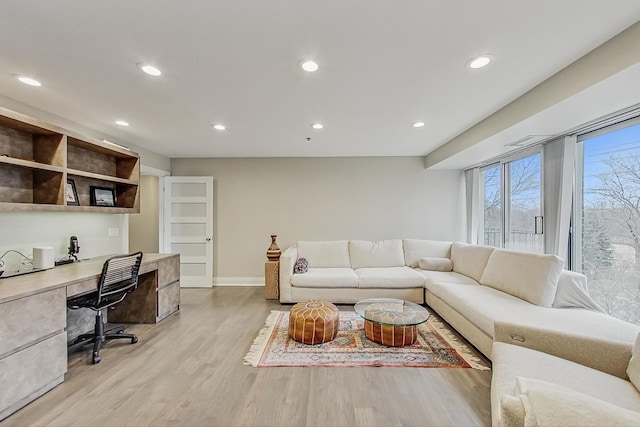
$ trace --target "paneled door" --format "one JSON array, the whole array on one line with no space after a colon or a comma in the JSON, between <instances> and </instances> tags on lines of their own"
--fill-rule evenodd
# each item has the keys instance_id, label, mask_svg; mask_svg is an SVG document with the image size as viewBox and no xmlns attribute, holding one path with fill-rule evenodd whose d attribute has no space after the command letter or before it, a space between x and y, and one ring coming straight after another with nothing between
<instances>
[{"instance_id":1,"label":"paneled door","mask_svg":"<svg viewBox=\"0 0 640 427\"><path fill-rule=\"evenodd\" d=\"M180 253L181 287L212 287L213 281L213 177L179 177L171 176L164 178L164 219L163 223L164 247L164 252Z\"/></svg>"}]
</instances>

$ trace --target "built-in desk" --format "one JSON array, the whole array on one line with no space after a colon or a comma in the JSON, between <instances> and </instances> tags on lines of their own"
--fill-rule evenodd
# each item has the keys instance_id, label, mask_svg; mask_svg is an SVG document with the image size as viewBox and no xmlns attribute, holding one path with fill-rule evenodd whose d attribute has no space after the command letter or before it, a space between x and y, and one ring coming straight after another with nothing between
<instances>
[{"instance_id":1,"label":"built-in desk","mask_svg":"<svg viewBox=\"0 0 640 427\"><path fill-rule=\"evenodd\" d=\"M105 256L77 263L60 266L49 270L0 280L0 421L6 417L61 383L67 370L67 319L66 298L96 289ZM108 317L110 322L154 323L177 311L180 303L180 262L178 254L144 254L140 271L138 288L113 310L109 310Z\"/></svg>"}]
</instances>

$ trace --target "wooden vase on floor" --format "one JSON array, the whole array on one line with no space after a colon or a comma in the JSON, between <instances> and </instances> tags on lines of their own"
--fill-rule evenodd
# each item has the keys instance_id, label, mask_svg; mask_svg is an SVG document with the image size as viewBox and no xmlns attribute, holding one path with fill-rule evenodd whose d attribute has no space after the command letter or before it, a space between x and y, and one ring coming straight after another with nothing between
<instances>
[{"instance_id":1,"label":"wooden vase on floor","mask_svg":"<svg viewBox=\"0 0 640 427\"><path fill-rule=\"evenodd\" d=\"M269 261L278 261L281 255L281 251L276 242L277 235L271 235L272 242L266 253L267 257Z\"/></svg>"}]
</instances>

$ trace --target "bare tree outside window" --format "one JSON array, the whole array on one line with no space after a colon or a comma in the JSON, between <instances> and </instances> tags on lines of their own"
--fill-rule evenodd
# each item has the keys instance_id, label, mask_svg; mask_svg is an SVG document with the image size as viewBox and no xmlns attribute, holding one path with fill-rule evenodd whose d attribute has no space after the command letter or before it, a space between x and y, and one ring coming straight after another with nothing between
<instances>
[{"instance_id":1,"label":"bare tree outside window","mask_svg":"<svg viewBox=\"0 0 640 427\"><path fill-rule=\"evenodd\" d=\"M584 142L584 165L582 225L582 270L589 280L589 287L592 297L611 315L633 323L640 324L640 124L603 135Z\"/></svg>"},{"instance_id":2,"label":"bare tree outside window","mask_svg":"<svg viewBox=\"0 0 640 427\"><path fill-rule=\"evenodd\" d=\"M540 215L541 195L541 160L540 153L507 163L505 168L508 172L508 178L509 184L505 191L508 195L509 202L507 207L509 220L506 229L508 230L507 245L508 249L537 252L543 252L542 237L534 234L534 217ZM479 242L485 245L497 247L502 247L503 221L501 179L502 165L498 165L481 171L480 179L483 187L481 195L482 207L480 232L483 233Z\"/></svg>"}]
</instances>

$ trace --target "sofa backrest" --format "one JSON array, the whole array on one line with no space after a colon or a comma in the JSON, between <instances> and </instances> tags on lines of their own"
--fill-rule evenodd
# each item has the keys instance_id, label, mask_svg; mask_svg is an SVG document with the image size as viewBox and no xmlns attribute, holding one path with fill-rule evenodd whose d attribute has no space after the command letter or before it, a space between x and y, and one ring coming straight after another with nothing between
<instances>
[{"instance_id":1,"label":"sofa backrest","mask_svg":"<svg viewBox=\"0 0 640 427\"><path fill-rule=\"evenodd\" d=\"M351 267L353 268L400 267L405 265L402 240L392 240L370 241L353 240L349 241L349 249L351 260Z\"/></svg>"},{"instance_id":2,"label":"sofa backrest","mask_svg":"<svg viewBox=\"0 0 640 427\"><path fill-rule=\"evenodd\" d=\"M453 271L464 275L470 277L479 282L482 275L487 264L487 262L494 248L485 246L473 245L460 242L454 242L451 247L451 258L453 265Z\"/></svg>"},{"instance_id":3,"label":"sofa backrest","mask_svg":"<svg viewBox=\"0 0 640 427\"><path fill-rule=\"evenodd\" d=\"M442 241L426 240L405 239L403 241L404 257L405 265L412 268L417 268L421 258L450 258L451 250L451 242Z\"/></svg>"},{"instance_id":4,"label":"sofa backrest","mask_svg":"<svg viewBox=\"0 0 640 427\"><path fill-rule=\"evenodd\" d=\"M349 242L346 240L338 240L336 241L298 241L297 245L298 253L298 259L303 258L307 260L309 268L350 268L351 266L349 255Z\"/></svg>"},{"instance_id":5,"label":"sofa backrest","mask_svg":"<svg viewBox=\"0 0 640 427\"><path fill-rule=\"evenodd\" d=\"M479 282L483 285L488 286L537 305L545 307L551 307L554 301L558 282L564 263L562 259L554 255L538 254L499 249L494 249L490 256L485 269Z\"/></svg>"}]
</instances>

